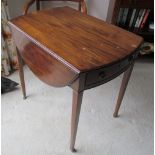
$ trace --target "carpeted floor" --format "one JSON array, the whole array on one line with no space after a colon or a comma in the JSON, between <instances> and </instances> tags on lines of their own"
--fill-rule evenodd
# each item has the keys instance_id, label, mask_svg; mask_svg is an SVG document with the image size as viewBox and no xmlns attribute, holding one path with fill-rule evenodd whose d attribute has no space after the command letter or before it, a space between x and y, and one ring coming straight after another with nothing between
<instances>
[{"instance_id":1,"label":"carpeted floor","mask_svg":"<svg viewBox=\"0 0 155 155\"><path fill-rule=\"evenodd\" d=\"M127 89L120 112L120 118L113 118L112 116L122 76L120 76L114 80L101 86L85 91L83 101L78 130L76 145L78 151L75 155L153 155L153 112L154 114L153 105L153 63L138 61L136 64ZM71 155L69 148L70 122L71 108L71 97L72 93L71 89L67 87L63 88L53 88L46 85L37 79L26 66L25 69L25 79L28 98L25 100L22 99L21 88L19 87L15 91L2 95L2 155ZM9 78L19 83L18 72L14 72Z\"/></svg>"}]
</instances>

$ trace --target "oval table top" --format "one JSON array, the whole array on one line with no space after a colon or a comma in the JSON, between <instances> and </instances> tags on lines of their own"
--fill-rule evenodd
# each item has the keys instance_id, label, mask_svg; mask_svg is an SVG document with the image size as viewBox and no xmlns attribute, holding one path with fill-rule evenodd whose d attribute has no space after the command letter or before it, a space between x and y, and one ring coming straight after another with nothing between
<instances>
[{"instance_id":1,"label":"oval table top","mask_svg":"<svg viewBox=\"0 0 155 155\"><path fill-rule=\"evenodd\" d=\"M134 34L116 26L107 23L94 17L87 15L68 7L57 8L44 10L30 13L26 15L21 16L11 20L10 25L13 26L28 37L35 43L49 53L54 57L59 60L64 64L71 68L78 73L99 68L111 64L120 60L128 56L134 52L141 44L143 40L141 37Z\"/></svg>"}]
</instances>

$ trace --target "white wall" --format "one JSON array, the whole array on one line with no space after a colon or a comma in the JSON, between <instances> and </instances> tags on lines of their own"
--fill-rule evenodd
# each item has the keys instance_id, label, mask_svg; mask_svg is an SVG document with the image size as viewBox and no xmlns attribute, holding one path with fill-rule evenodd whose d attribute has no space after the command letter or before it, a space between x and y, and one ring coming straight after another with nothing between
<instances>
[{"instance_id":1,"label":"white wall","mask_svg":"<svg viewBox=\"0 0 155 155\"><path fill-rule=\"evenodd\" d=\"M107 16L108 9L110 0L88 0L87 4L88 8L89 14L103 20L106 20Z\"/></svg>"},{"instance_id":2,"label":"white wall","mask_svg":"<svg viewBox=\"0 0 155 155\"><path fill-rule=\"evenodd\" d=\"M107 16L108 9L110 0L86 0L88 10L88 14L89 14L98 18L103 19L101 20L106 20ZM9 9L11 18L17 17L18 16L22 14L22 9L24 5L27 0L7 0L8 2ZM61 6L71 4L70 6L74 7L75 8L78 6L74 3L66 2L42 2L42 7L44 8L48 8L54 6ZM34 4L32 9L36 8Z\"/></svg>"}]
</instances>

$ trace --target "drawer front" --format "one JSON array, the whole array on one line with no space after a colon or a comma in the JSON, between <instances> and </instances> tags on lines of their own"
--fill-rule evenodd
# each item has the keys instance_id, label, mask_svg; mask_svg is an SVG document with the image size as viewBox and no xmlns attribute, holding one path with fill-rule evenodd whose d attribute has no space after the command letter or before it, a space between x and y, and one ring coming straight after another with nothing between
<instances>
[{"instance_id":1,"label":"drawer front","mask_svg":"<svg viewBox=\"0 0 155 155\"><path fill-rule=\"evenodd\" d=\"M135 55L132 55L125 59L110 66L99 69L92 71L88 72L86 75L86 80L85 85L86 87L89 86L102 82L107 81L108 77L110 80L112 76L113 77L115 75L120 73L121 74L124 70L128 66L132 63L137 56L137 54L133 54Z\"/></svg>"}]
</instances>

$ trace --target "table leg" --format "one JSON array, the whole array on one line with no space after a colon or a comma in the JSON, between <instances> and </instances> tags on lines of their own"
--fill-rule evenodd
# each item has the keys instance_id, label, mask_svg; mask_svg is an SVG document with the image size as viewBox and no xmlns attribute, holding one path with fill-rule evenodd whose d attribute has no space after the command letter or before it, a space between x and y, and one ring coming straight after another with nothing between
<instances>
[{"instance_id":1,"label":"table leg","mask_svg":"<svg viewBox=\"0 0 155 155\"><path fill-rule=\"evenodd\" d=\"M19 73L20 79L22 90L23 95L23 99L26 99L26 94L25 85L24 76L23 65L23 61L20 54L18 50L17 49L17 54L19 65Z\"/></svg>"},{"instance_id":2,"label":"table leg","mask_svg":"<svg viewBox=\"0 0 155 155\"><path fill-rule=\"evenodd\" d=\"M72 107L72 111L71 122L71 132L70 147L71 151L74 152L76 151L74 147L75 145L76 136L77 132L78 125L80 112L82 100L83 94L83 92L79 92L73 91Z\"/></svg>"},{"instance_id":3,"label":"table leg","mask_svg":"<svg viewBox=\"0 0 155 155\"><path fill-rule=\"evenodd\" d=\"M125 91L127 87L128 83L129 80L133 69L134 63L130 65L130 66L124 73L121 85L118 97L117 102L113 116L114 117L118 117L118 112L120 108L124 94L125 94Z\"/></svg>"}]
</instances>

